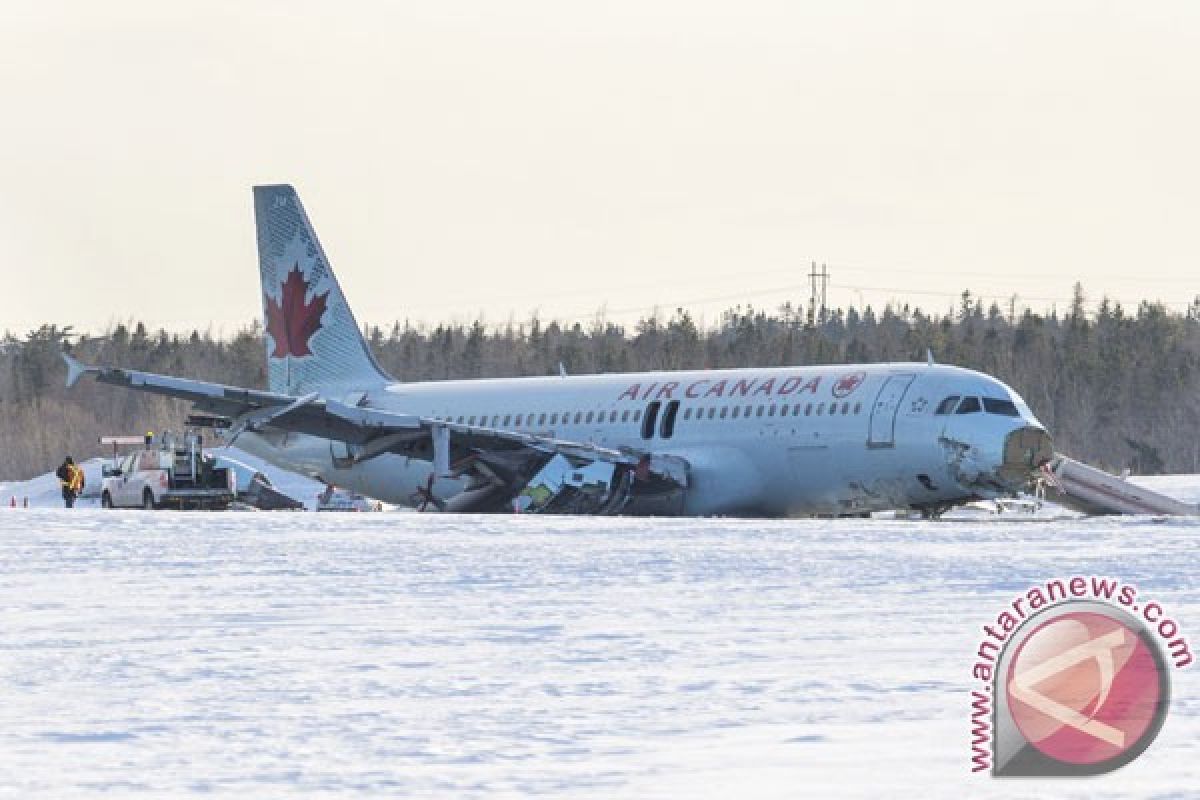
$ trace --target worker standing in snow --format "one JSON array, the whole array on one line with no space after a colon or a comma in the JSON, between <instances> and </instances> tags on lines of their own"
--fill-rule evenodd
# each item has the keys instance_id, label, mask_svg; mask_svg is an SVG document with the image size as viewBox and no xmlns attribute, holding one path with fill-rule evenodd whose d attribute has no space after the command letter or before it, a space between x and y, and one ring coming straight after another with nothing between
<instances>
[{"instance_id":1,"label":"worker standing in snow","mask_svg":"<svg viewBox=\"0 0 1200 800\"><path fill-rule=\"evenodd\" d=\"M56 475L60 481L65 508L73 508L75 501L83 489L85 481L84 474L81 468L76 465L71 457L67 456L63 463L56 471Z\"/></svg>"}]
</instances>

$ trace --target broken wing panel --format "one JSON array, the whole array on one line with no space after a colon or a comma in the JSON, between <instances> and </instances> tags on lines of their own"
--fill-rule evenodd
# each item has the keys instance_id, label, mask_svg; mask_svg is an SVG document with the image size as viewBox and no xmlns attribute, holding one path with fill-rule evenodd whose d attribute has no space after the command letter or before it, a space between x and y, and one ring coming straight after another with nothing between
<instances>
[{"instance_id":1,"label":"broken wing panel","mask_svg":"<svg viewBox=\"0 0 1200 800\"><path fill-rule=\"evenodd\" d=\"M267 412L262 424L269 427L308 433L348 442L344 467L390 452L431 462L431 476L465 479L466 489L443 504L431 503L447 511L660 515L682 515L689 481L689 464L682 458L627 448L613 448L540 435L453 423L442 420L300 397L285 409ZM430 506L422 497L419 506Z\"/></svg>"}]
</instances>

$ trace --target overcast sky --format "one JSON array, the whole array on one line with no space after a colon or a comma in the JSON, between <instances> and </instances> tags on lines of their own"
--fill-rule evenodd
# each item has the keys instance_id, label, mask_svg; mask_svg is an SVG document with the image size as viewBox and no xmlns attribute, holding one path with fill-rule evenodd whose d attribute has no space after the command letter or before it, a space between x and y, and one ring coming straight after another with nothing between
<instances>
[{"instance_id":1,"label":"overcast sky","mask_svg":"<svg viewBox=\"0 0 1200 800\"><path fill-rule=\"evenodd\" d=\"M360 321L506 319L539 310L543 317L588 318L603 305L615 319L684 303L708 318L737 301L773 308L786 299L806 301L808 262L826 261L832 274L831 304L906 301L941 310L964 288L1046 309L1082 280L1092 300L1158 298L1181 307L1200 290L1200 4L1192 2L700 2L696 0L443 2L12 2L0 9L0 328L22 332L50 320L92 331L131 317L174 330L231 331L261 314L250 186L273 181L296 184Z\"/></svg>"}]
</instances>

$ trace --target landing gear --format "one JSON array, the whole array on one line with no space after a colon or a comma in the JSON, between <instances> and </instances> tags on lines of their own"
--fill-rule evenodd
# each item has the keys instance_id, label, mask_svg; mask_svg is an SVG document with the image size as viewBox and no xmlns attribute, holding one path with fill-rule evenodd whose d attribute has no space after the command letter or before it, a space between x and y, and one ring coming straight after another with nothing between
<instances>
[{"instance_id":1,"label":"landing gear","mask_svg":"<svg viewBox=\"0 0 1200 800\"><path fill-rule=\"evenodd\" d=\"M422 487L418 487L416 491L409 497L410 501L418 512L425 512L431 504L439 511L445 511L445 503L435 495L432 488L435 480L435 475L432 471L428 477L426 484Z\"/></svg>"}]
</instances>

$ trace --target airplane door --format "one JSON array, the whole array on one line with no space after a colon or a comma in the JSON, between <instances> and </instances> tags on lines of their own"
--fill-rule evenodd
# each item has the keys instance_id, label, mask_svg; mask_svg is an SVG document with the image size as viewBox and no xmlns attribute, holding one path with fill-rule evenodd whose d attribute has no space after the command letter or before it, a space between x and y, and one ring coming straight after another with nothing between
<instances>
[{"instance_id":1,"label":"airplane door","mask_svg":"<svg viewBox=\"0 0 1200 800\"><path fill-rule=\"evenodd\" d=\"M895 422L903 396L916 377L912 374L890 375L878 393L871 412L867 445L873 448L895 447Z\"/></svg>"}]
</instances>

